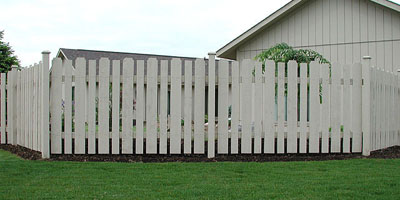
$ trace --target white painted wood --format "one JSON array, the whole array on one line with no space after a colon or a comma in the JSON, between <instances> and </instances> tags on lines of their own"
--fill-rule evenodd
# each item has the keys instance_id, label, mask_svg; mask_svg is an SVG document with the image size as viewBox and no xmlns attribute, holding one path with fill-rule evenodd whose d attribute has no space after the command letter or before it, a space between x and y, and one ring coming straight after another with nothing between
<instances>
[{"instance_id":1,"label":"white painted wood","mask_svg":"<svg viewBox=\"0 0 400 200\"><path fill-rule=\"evenodd\" d=\"M228 93L229 69L229 65L227 60L222 60L219 62L218 81L218 154L228 154ZM259 133L259 153L261 153L261 135L260 133L261 117L255 116L260 118ZM261 66L256 65L256 68L261 68ZM209 102L209 104L213 102Z\"/></svg>"},{"instance_id":2,"label":"white painted wood","mask_svg":"<svg viewBox=\"0 0 400 200\"><path fill-rule=\"evenodd\" d=\"M329 81L330 73L330 69L328 64L325 64L321 66L322 87L322 102L321 123L322 140L321 147L321 153L329 153L329 138L330 118L329 110L330 104L330 85Z\"/></svg>"},{"instance_id":3,"label":"white painted wood","mask_svg":"<svg viewBox=\"0 0 400 200\"><path fill-rule=\"evenodd\" d=\"M322 9L323 29L322 36L323 34L323 44L329 44L330 42L330 31L331 33L330 26L330 15L328 14L330 11L330 7L329 2L331 1L322 1L323 5L322 4ZM326 45L327 46L323 46L323 55L324 55L326 59L330 60L331 58L330 46Z\"/></svg>"},{"instance_id":4,"label":"white painted wood","mask_svg":"<svg viewBox=\"0 0 400 200\"><path fill-rule=\"evenodd\" d=\"M381 41L384 39L384 26L383 11L382 7L376 7L376 40ZM386 68L384 65L384 43L382 42L378 42L377 45L377 66L379 66L386 70Z\"/></svg>"},{"instance_id":5,"label":"white painted wood","mask_svg":"<svg viewBox=\"0 0 400 200\"><path fill-rule=\"evenodd\" d=\"M267 60L265 64L265 70L264 74L265 79L264 88L264 106L263 110L264 114L264 131L265 135L264 144L264 153L269 154L275 153L275 106L276 108L275 99L275 62Z\"/></svg>"},{"instance_id":6,"label":"white painted wood","mask_svg":"<svg viewBox=\"0 0 400 200\"><path fill-rule=\"evenodd\" d=\"M137 82L136 87L137 91L136 102L136 141L135 139L136 154L143 154L143 146L144 126L144 108L145 104L144 81L144 61L142 60L138 60L137 63Z\"/></svg>"},{"instance_id":7,"label":"white painted wood","mask_svg":"<svg viewBox=\"0 0 400 200\"><path fill-rule=\"evenodd\" d=\"M347 64L343 66L343 76L344 80L343 91L343 115L342 113L343 120L343 153L349 153L351 152L350 147L350 142L352 126L352 113L351 106L352 94L350 90L350 79L351 71L352 67Z\"/></svg>"},{"instance_id":8,"label":"white painted wood","mask_svg":"<svg viewBox=\"0 0 400 200\"><path fill-rule=\"evenodd\" d=\"M132 154L133 152L133 109L133 84L134 66L134 62L132 58L125 58L123 61L123 70L122 101L122 154Z\"/></svg>"},{"instance_id":9,"label":"white painted wood","mask_svg":"<svg viewBox=\"0 0 400 200\"><path fill-rule=\"evenodd\" d=\"M96 105L96 60L89 60L88 75L89 79L88 92L88 112L88 154L95 154L96 152L96 111L95 113Z\"/></svg>"},{"instance_id":10,"label":"white painted wood","mask_svg":"<svg viewBox=\"0 0 400 200\"><path fill-rule=\"evenodd\" d=\"M75 139L74 141L75 145L74 154L85 154L85 138L86 133L85 122L86 122L85 115L86 90L86 60L83 58L77 58L75 62L75 119ZM101 108L99 108L99 115L101 115ZM99 131L102 125L99 122ZM100 146L100 141L98 145ZM100 154L100 147L99 151ZM107 114L108 117L108 111ZM107 87L108 89L108 84ZM107 123L108 125L108 120Z\"/></svg>"},{"instance_id":11,"label":"white painted wood","mask_svg":"<svg viewBox=\"0 0 400 200\"><path fill-rule=\"evenodd\" d=\"M208 73L209 78L208 83L208 108L207 112L208 120L208 125L207 129L208 133L208 139L207 143L208 151L207 150L209 159L210 158L215 157L215 125L215 104L220 102L214 102L216 101L215 94L216 71L215 64L215 55L211 54L209 54L209 61L208 65L209 69L209 75ZM218 135L218 149L219 148L221 140L220 135ZM218 134L221 132L218 129ZM219 149L217 153L220 153ZM221 64L220 67L218 68L221 68ZM221 101L221 99L218 100Z\"/></svg>"},{"instance_id":12,"label":"white painted wood","mask_svg":"<svg viewBox=\"0 0 400 200\"><path fill-rule=\"evenodd\" d=\"M22 82L23 86L23 113L22 118L23 116L23 122L24 122L22 126L23 126L24 143L24 147L28 147L29 143L28 128L28 108L27 104L28 102L26 99L28 98L27 93L27 69L25 69L21 72L23 72Z\"/></svg>"},{"instance_id":13,"label":"white painted wood","mask_svg":"<svg viewBox=\"0 0 400 200\"><path fill-rule=\"evenodd\" d=\"M64 98L64 136L64 153L67 154L72 154L72 60L65 60L63 63L63 67L65 72L64 79L64 93L65 91Z\"/></svg>"},{"instance_id":14,"label":"white painted wood","mask_svg":"<svg viewBox=\"0 0 400 200\"><path fill-rule=\"evenodd\" d=\"M1 109L1 117L0 115L1 121L1 144L5 144L7 143L6 138L6 75L5 73L1 73Z\"/></svg>"},{"instance_id":15,"label":"white painted wood","mask_svg":"<svg viewBox=\"0 0 400 200\"><path fill-rule=\"evenodd\" d=\"M15 75L14 77L15 72L15 68L13 68L11 72L10 70L7 74L8 77L7 78L8 82L7 87L8 85L7 91L8 95L7 102L7 115L8 119L7 122L8 124L7 129L8 127L7 134L7 143L10 144L15 145L14 138L14 125L16 118L15 120L14 111L14 104L16 100L14 95L15 91L14 85L15 83Z\"/></svg>"},{"instance_id":16,"label":"white painted wood","mask_svg":"<svg viewBox=\"0 0 400 200\"><path fill-rule=\"evenodd\" d=\"M316 34L315 32L316 42L317 45L321 45L323 42L323 17L321 17L323 12L323 1L317 1L313 2L317 5L315 5L316 18L315 22L316 22L315 28ZM317 46L316 49L319 53L323 53L322 50L323 49L321 46Z\"/></svg>"},{"instance_id":17,"label":"white painted wood","mask_svg":"<svg viewBox=\"0 0 400 200\"><path fill-rule=\"evenodd\" d=\"M315 62L311 62L310 67L310 118L309 116L310 121L310 125L309 146L309 153L319 153L319 141L320 119L320 102L319 89L320 67L322 66Z\"/></svg>"},{"instance_id":18,"label":"white painted wood","mask_svg":"<svg viewBox=\"0 0 400 200\"><path fill-rule=\"evenodd\" d=\"M278 88L277 92L278 92L277 96L278 108L278 121L277 142L277 154L281 154L285 152L284 145L284 141L285 135L284 131L285 115L285 86L284 88L285 82L285 64L283 63L278 63Z\"/></svg>"},{"instance_id":19,"label":"white painted wood","mask_svg":"<svg viewBox=\"0 0 400 200\"><path fill-rule=\"evenodd\" d=\"M352 151L353 153L357 153L362 152L362 134L361 130L362 126L362 118L361 120L362 112L362 101L361 96L362 98L361 88L362 90L362 81L361 77L362 73L361 67L362 67L360 63L357 63L352 66L352 76L353 80L352 91L352 129L353 136L352 145Z\"/></svg>"},{"instance_id":20,"label":"white painted wood","mask_svg":"<svg viewBox=\"0 0 400 200\"><path fill-rule=\"evenodd\" d=\"M204 152L204 121L205 107L204 109L205 103L205 64L204 59L196 59L195 64L195 97L194 102L195 106L194 121L194 154L203 154Z\"/></svg>"},{"instance_id":21,"label":"white painted wood","mask_svg":"<svg viewBox=\"0 0 400 200\"><path fill-rule=\"evenodd\" d=\"M239 152L238 148L239 128L239 118L240 112L239 114L240 108L240 101L239 80L239 76L240 78L239 71L239 63L237 62L232 62L232 113L231 120L232 118L231 125L231 154L238 154Z\"/></svg>"},{"instance_id":22,"label":"white painted wood","mask_svg":"<svg viewBox=\"0 0 400 200\"><path fill-rule=\"evenodd\" d=\"M41 136L42 141L41 143L42 147L41 152L42 150L42 158L50 158L50 145L49 126L50 122L49 115L49 65L49 56L50 52L46 51L42 52L42 59L43 65L41 73L41 83L42 81L41 88L42 95L41 108L41 126L42 138Z\"/></svg>"},{"instance_id":23,"label":"white painted wood","mask_svg":"<svg viewBox=\"0 0 400 200\"><path fill-rule=\"evenodd\" d=\"M389 72L393 72L394 68L393 67L393 43L392 38L393 40L392 21L392 17L391 10L385 9L384 12L384 24L383 22L384 30L384 39L389 41L384 42L384 57L385 69L389 71ZM399 14L397 13L396 13L397 15ZM396 52L399 53L400 53L400 52Z\"/></svg>"},{"instance_id":24,"label":"white painted wood","mask_svg":"<svg viewBox=\"0 0 400 200\"><path fill-rule=\"evenodd\" d=\"M51 154L61 154L61 110L62 96L61 91L62 93L61 86L61 68L62 62L60 58L53 59L51 75L51 93L50 91L51 97L50 96L51 104ZM28 132L28 127L25 126L25 132ZM25 118L25 124L28 120L28 118ZM29 107L26 103L25 108Z\"/></svg>"},{"instance_id":25,"label":"white painted wood","mask_svg":"<svg viewBox=\"0 0 400 200\"><path fill-rule=\"evenodd\" d=\"M308 43L310 46L314 46L316 43L316 7L317 6L315 2L311 2L309 6L308 21L308 29L309 27L308 33L309 41ZM313 48L315 47L311 47ZM297 117L297 114L296 115Z\"/></svg>"},{"instance_id":26,"label":"white painted wood","mask_svg":"<svg viewBox=\"0 0 400 200\"><path fill-rule=\"evenodd\" d=\"M255 68L255 82L254 86L255 90L254 101L254 131L254 145L253 149L255 154L260 154L262 150L261 140L262 136L262 111L263 89L263 85L262 80L263 82L262 71L262 65L261 63L257 61L254 66Z\"/></svg>"},{"instance_id":27,"label":"white painted wood","mask_svg":"<svg viewBox=\"0 0 400 200\"><path fill-rule=\"evenodd\" d=\"M299 145L300 145L299 149L299 153L307 153L307 83L308 85L307 76L307 64L302 63L301 65L300 63L300 140Z\"/></svg>"},{"instance_id":28,"label":"white painted wood","mask_svg":"<svg viewBox=\"0 0 400 200\"><path fill-rule=\"evenodd\" d=\"M33 66L32 66L28 69L27 80L27 89L28 87L27 93L28 99L27 97L28 105L27 107L28 113L27 112L28 117L28 121L27 119L28 125L28 135L29 137L28 142L28 147L29 149L33 149L33 139L32 116L32 79L31 74L32 76L32 70Z\"/></svg>"},{"instance_id":29,"label":"white painted wood","mask_svg":"<svg viewBox=\"0 0 400 200\"><path fill-rule=\"evenodd\" d=\"M338 15L337 5L338 1L337 0L335 1L329 1L330 3L329 8L330 18L329 16L330 34L330 44L337 44L338 40L338 18L337 13ZM338 46L336 45L330 45L331 51L330 53L331 55L329 59L332 60L338 60Z\"/></svg>"},{"instance_id":30,"label":"white painted wood","mask_svg":"<svg viewBox=\"0 0 400 200\"><path fill-rule=\"evenodd\" d=\"M98 121L99 119L98 126L98 154L109 154L109 138L110 140L109 133L110 133L109 128L109 84L110 62L108 58L101 58L99 62L99 82L98 105Z\"/></svg>"},{"instance_id":31,"label":"white painted wood","mask_svg":"<svg viewBox=\"0 0 400 200\"><path fill-rule=\"evenodd\" d=\"M332 66L332 73L331 98L331 110L330 114L331 116L331 153L339 153L340 151L340 121L341 103L340 98L341 100L341 89L342 87L340 82L341 78L342 65L337 63L333 63Z\"/></svg>"},{"instance_id":32,"label":"white painted wood","mask_svg":"<svg viewBox=\"0 0 400 200\"><path fill-rule=\"evenodd\" d=\"M181 87L182 89L181 82L181 68L182 64L180 59L172 59L171 64L171 117L170 140L170 153L173 154L180 154L181 152L181 136L182 132L181 123Z\"/></svg>"},{"instance_id":33,"label":"white painted wood","mask_svg":"<svg viewBox=\"0 0 400 200\"><path fill-rule=\"evenodd\" d=\"M252 125L251 121L252 117L251 118L252 112L251 114L252 102L252 89L251 91L252 84L252 80L253 76L252 72L253 68L253 64L252 60L248 60L247 59L243 60L240 67L242 71L241 73L242 81L241 101L242 103L242 126L241 149L241 154L248 154L252 153L251 142L252 144Z\"/></svg>"},{"instance_id":34,"label":"white painted wood","mask_svg":"<svg viewBox=\"0 0 400 200\"><path fill-rule=\"evenodd\" d=\"M146 154L157 154L157 126L158 128L157 119L157 93L158 61L154 58L150 58L147 62L147 83L146 110Z\"/></svg>"},{"instance_id":35,"label":"white painted wood","mask_svg":"<svg viewBox=\"0 0 400 200\"><path fill-rule=\"evenodd\" d=\"M10 137L11 139L11 134L10 125L12 122L11 118L10 116L12 115L11 110L12 101L11 96L11 87L12 83L11 73L10 71L6 74L7 78L7 86L6 84L7 96L6 100L7 106L7 111L6 109L7 115L6 113L7 119L7 125L5 133L4 131L4 136L6 136L7 140L4 142L7 144L11 144Z\"/></svg>"},{"instance_id":36,"label":"white painted wood","mask_svg":"<svg viewBox=\"0 0 400 200\"><path fill-rule=\"evenodd\" d=\"M374 4L370 3L368 3L368 39L369 41L373 41L376 40L376 27L375 8ZM376 60L377 60L376 43L369 43L368 45L369 55L372 59L371 60L371 64L374 66L378 66Z\"/></svg>"},{"instance_id":37,"label":"white painted wood","mask_svg":"<svg viewBox=\"0 0 400 200\"><path fill-rule=\"evenodd\" d=\"M112 118L112 154L119 154L120 152L120 91L121 93L120 86L120 70L121 64L119 60L113 60L112 65Z\"/></svg>"},{"instance_id":38,"label":"white painted wood","mask_svg":"<svg viewBox=\"0 0 400 200\"><path fill-rule=\"evenodd\" d=\"M184 94L184 153L187 154L191 154L192 152L192 99L192 72L193 62L191 61L185 61L185 73Z\"/></svg>"},{"instance_id":39,"label":"white painted wood","mask_svg":"<svg viewBox=\"0 0 400 200\"><path fill-rule=\"evenodd\" d=\"M32 124L32 128L33 140L32 149L36 151L38 150L38 141L37 122L36 110L37 108L37 98L36 83L37 85L36 78L36 70L38 66L38 64L37 64L32 68L31 75L31 93L32 117L32 121L31 119ZM9 123L11 120L11 115L7 115L7 128L9 128ZM9 100L10 96L10 92L9 87L7 91L7 96L8 96L7 100ZM8 109L10 104L8 101L7 105ZM10 132L11 131L8 131L8 136ZM10 82L7 83L10 84Z\"/></svg>"},{"instance_id":40,"label":"white painted wood","mask_svg":"<svg viewBox=\"0 0 400 200\"><path fill-rule=\"evenodd\" d=\"M297 62L291 60L288 64L288 76L287 107L287 142L287 153L297 153L297 113L298 85L297 77L298 66Z\"/></svg>"},{"instance_id":41,"label":"white painted wood","mask_svg":"<svg viewBox=\"0 0 400 200\"><path fill-rule=\"evenodd\" d=\"M23 146L22 145L22 120L21 116L22 104L21 98L22 100L21 91L21 71L17 71L16 74L16 78L17 100L16 112L17 118L16 126L17 134L17 145ZM41 94L40 92L39 94Z\"/></svg>"},{"instance_id":42,"label":"white painted wood","mask_svg":"<svg viewBox=\"0 0 400 200\"><path fill-rule=\"evenodd\" d=\"M167 116L168 90L168 61L166 60L162 60L161 63L161 73L160 94L160 118L159 116L160 124L160 154L167 154L167 142L168 138L167 129L168 129L167 124L168 116ZM186 122L186 117L185 120Z\"/></svg>"}]
</instances>

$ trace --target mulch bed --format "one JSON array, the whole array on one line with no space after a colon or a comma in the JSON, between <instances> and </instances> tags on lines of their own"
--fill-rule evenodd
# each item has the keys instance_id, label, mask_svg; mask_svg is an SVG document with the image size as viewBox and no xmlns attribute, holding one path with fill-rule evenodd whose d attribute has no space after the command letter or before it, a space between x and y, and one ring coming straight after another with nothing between
<instances>
[{"instance_id":1,"label":"mulch bed","mask_svg":"<svg viewBox=\"0 0 400 200\"><path fill-rule=\"evenodd\" d=\"M52 161L78 161L85 162L89 161L94 162L227 162L225 161L234 162L268 162L291 161L315 161L338 160L343 160L357 158L378 158L387 159L400 158L400 146L398 146L372 152L370 157L365 157L359 154L278 154L266 154L256 155L252 154L248 155L218 155L214 158L210 159L205 155L96 155L51 155L51 158L45 160ZM31 160L41 160L41 153L20 146L6 145L0 145L0 149L8 151L19 156L24 159Z\"/></svg>"}]
</instances>

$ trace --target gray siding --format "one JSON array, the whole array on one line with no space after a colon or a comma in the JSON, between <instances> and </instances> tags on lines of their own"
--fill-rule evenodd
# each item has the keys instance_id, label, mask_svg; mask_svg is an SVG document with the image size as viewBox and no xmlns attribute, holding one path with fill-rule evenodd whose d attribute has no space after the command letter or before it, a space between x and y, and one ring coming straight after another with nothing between
<instances>
[{"instance_id":1,"label":"gray siding","mask_svg":"<svg viewBox=\"0 0 400 200\"><path fill-rule=\"evenodd\" d=\"M246 58L252 58L263 50L281 42L285 42L296 48L303 48L315 50L322 54L332 62L350 63L360 62L362 57L368 55L372 57L372 64L389 71L397 71L400 67L400 14L390 9L366 0L310 0L294 12L284 17L258 34L250 40L239 47L237 51L237 60L240 61Z\"/></svg>"}]
</instances>

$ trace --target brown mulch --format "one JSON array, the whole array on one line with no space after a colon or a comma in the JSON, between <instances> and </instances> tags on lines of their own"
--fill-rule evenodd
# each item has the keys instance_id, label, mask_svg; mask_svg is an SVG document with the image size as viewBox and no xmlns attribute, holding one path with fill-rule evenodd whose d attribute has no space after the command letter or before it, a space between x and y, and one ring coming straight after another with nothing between
<instances>
[{"instance_id":1,"label":"brown mulch","mask_svg":"<svg viewBox=\"0 0 400 200\"><path fill-rule=\"evenodd\" d=\"M218 155L214 158L210 159L205 155L169 155L171 154L163 155L110 155L112 154L104 155L97 155L99 154L91 155L51 155L51 158L45 160L54 161L78 161L85 162L89 161L94 162L228 162L269 162L292 161L315 161L338 160L343 160L357 158L378 158L387 159L400 158L400 146L398 146L372 152L370 157L364 157L359 154L278 154L266 154L256 155L252 154L248 155ZM0 145L0 149L8 151L24 159L31 160L41 160L41 153L20 146L6 145Z\"/></svg>"}]
</instances>

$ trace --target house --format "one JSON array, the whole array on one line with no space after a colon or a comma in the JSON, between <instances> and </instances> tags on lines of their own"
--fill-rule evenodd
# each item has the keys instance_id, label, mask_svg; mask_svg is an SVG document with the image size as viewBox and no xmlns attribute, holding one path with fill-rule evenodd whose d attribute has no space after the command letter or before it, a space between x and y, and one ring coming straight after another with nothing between
<instances>
[{"instance_id":1,"label":"house","mask_svg":"<svg viewBox=\"0 0 400 200\"><path fill-rule=\"evenodd\" d=\"M240 61L244 59L251 59L264 50L270 48L276 44L284 42L297 49L301 48L315 50L332 62L353 64L362 60L363 56L371 56L371 61L372 65L395 73L400 67L400 5L386 0L293 0L236 38L217 51L217 57L224 58Z\"/></svg>"},{"instance_id":2,"label":"house","mask_svg":"<svg viewBox=\"0 0 400 200\"><path fill-rule=\"evenodd\" d=\"M99 70L99 60L103 57L108 58L111 60L122 60L126 58L131 58L135 61L140 60L145 60L145 74L147 73L146 66L147 68L146 61L150 58L155 58L159 61L158 63L160 69L160 60L167 60L170 62L173 58L177 58L182 60L182 75L184 75L184 65L185 61L189 61L193 62L193 69L194 67L194 61L198 58L192 57L186 57L172 56L162 55L146 54L132 53L122 52L102 51L96 50L76 49L60 48L56 56L57 57L63 60L72 60L73 66L76 59L80 57L85 58L87 62L90 60L96 60L96 72L98 76ZM208 86L206 86L206 105L205 109L207 114ZM170 92L168 92L168 114L170 111ZM208 75L208 59L206 59L205 73ZM182 83L182 100L180 101L184 102L184 86ZM218 73L218 60L216 60L216 76ZM159 95L158 98L158 112L160 107ZM218 113L218 105L215 105L216 109L216 113ZM182 117L183 115L184 106L182 103ZM135 66L134 73L136 76L137 69ZM122 65L121 63L121 75L123 74ZM216 98L218 95L218 89L216 89ZM192 91L192 96L194 96L194 87ZM231 95L231 88L229 88L229 95ZM196 70L192 69L193 75ZM86 73L88 74L89 70L87 68ZM110 65L110 75L112 70ZM168 72L171 73L170 66ZM192 110L194 111L194 102L193 106ZM146 89L145 91L145 97L146 95ZM88 94L88 87L87 92ZM231 68L230 71L231 74ZM98 86L95 87L98 88Z\"/></svg>"}]
</instances>

